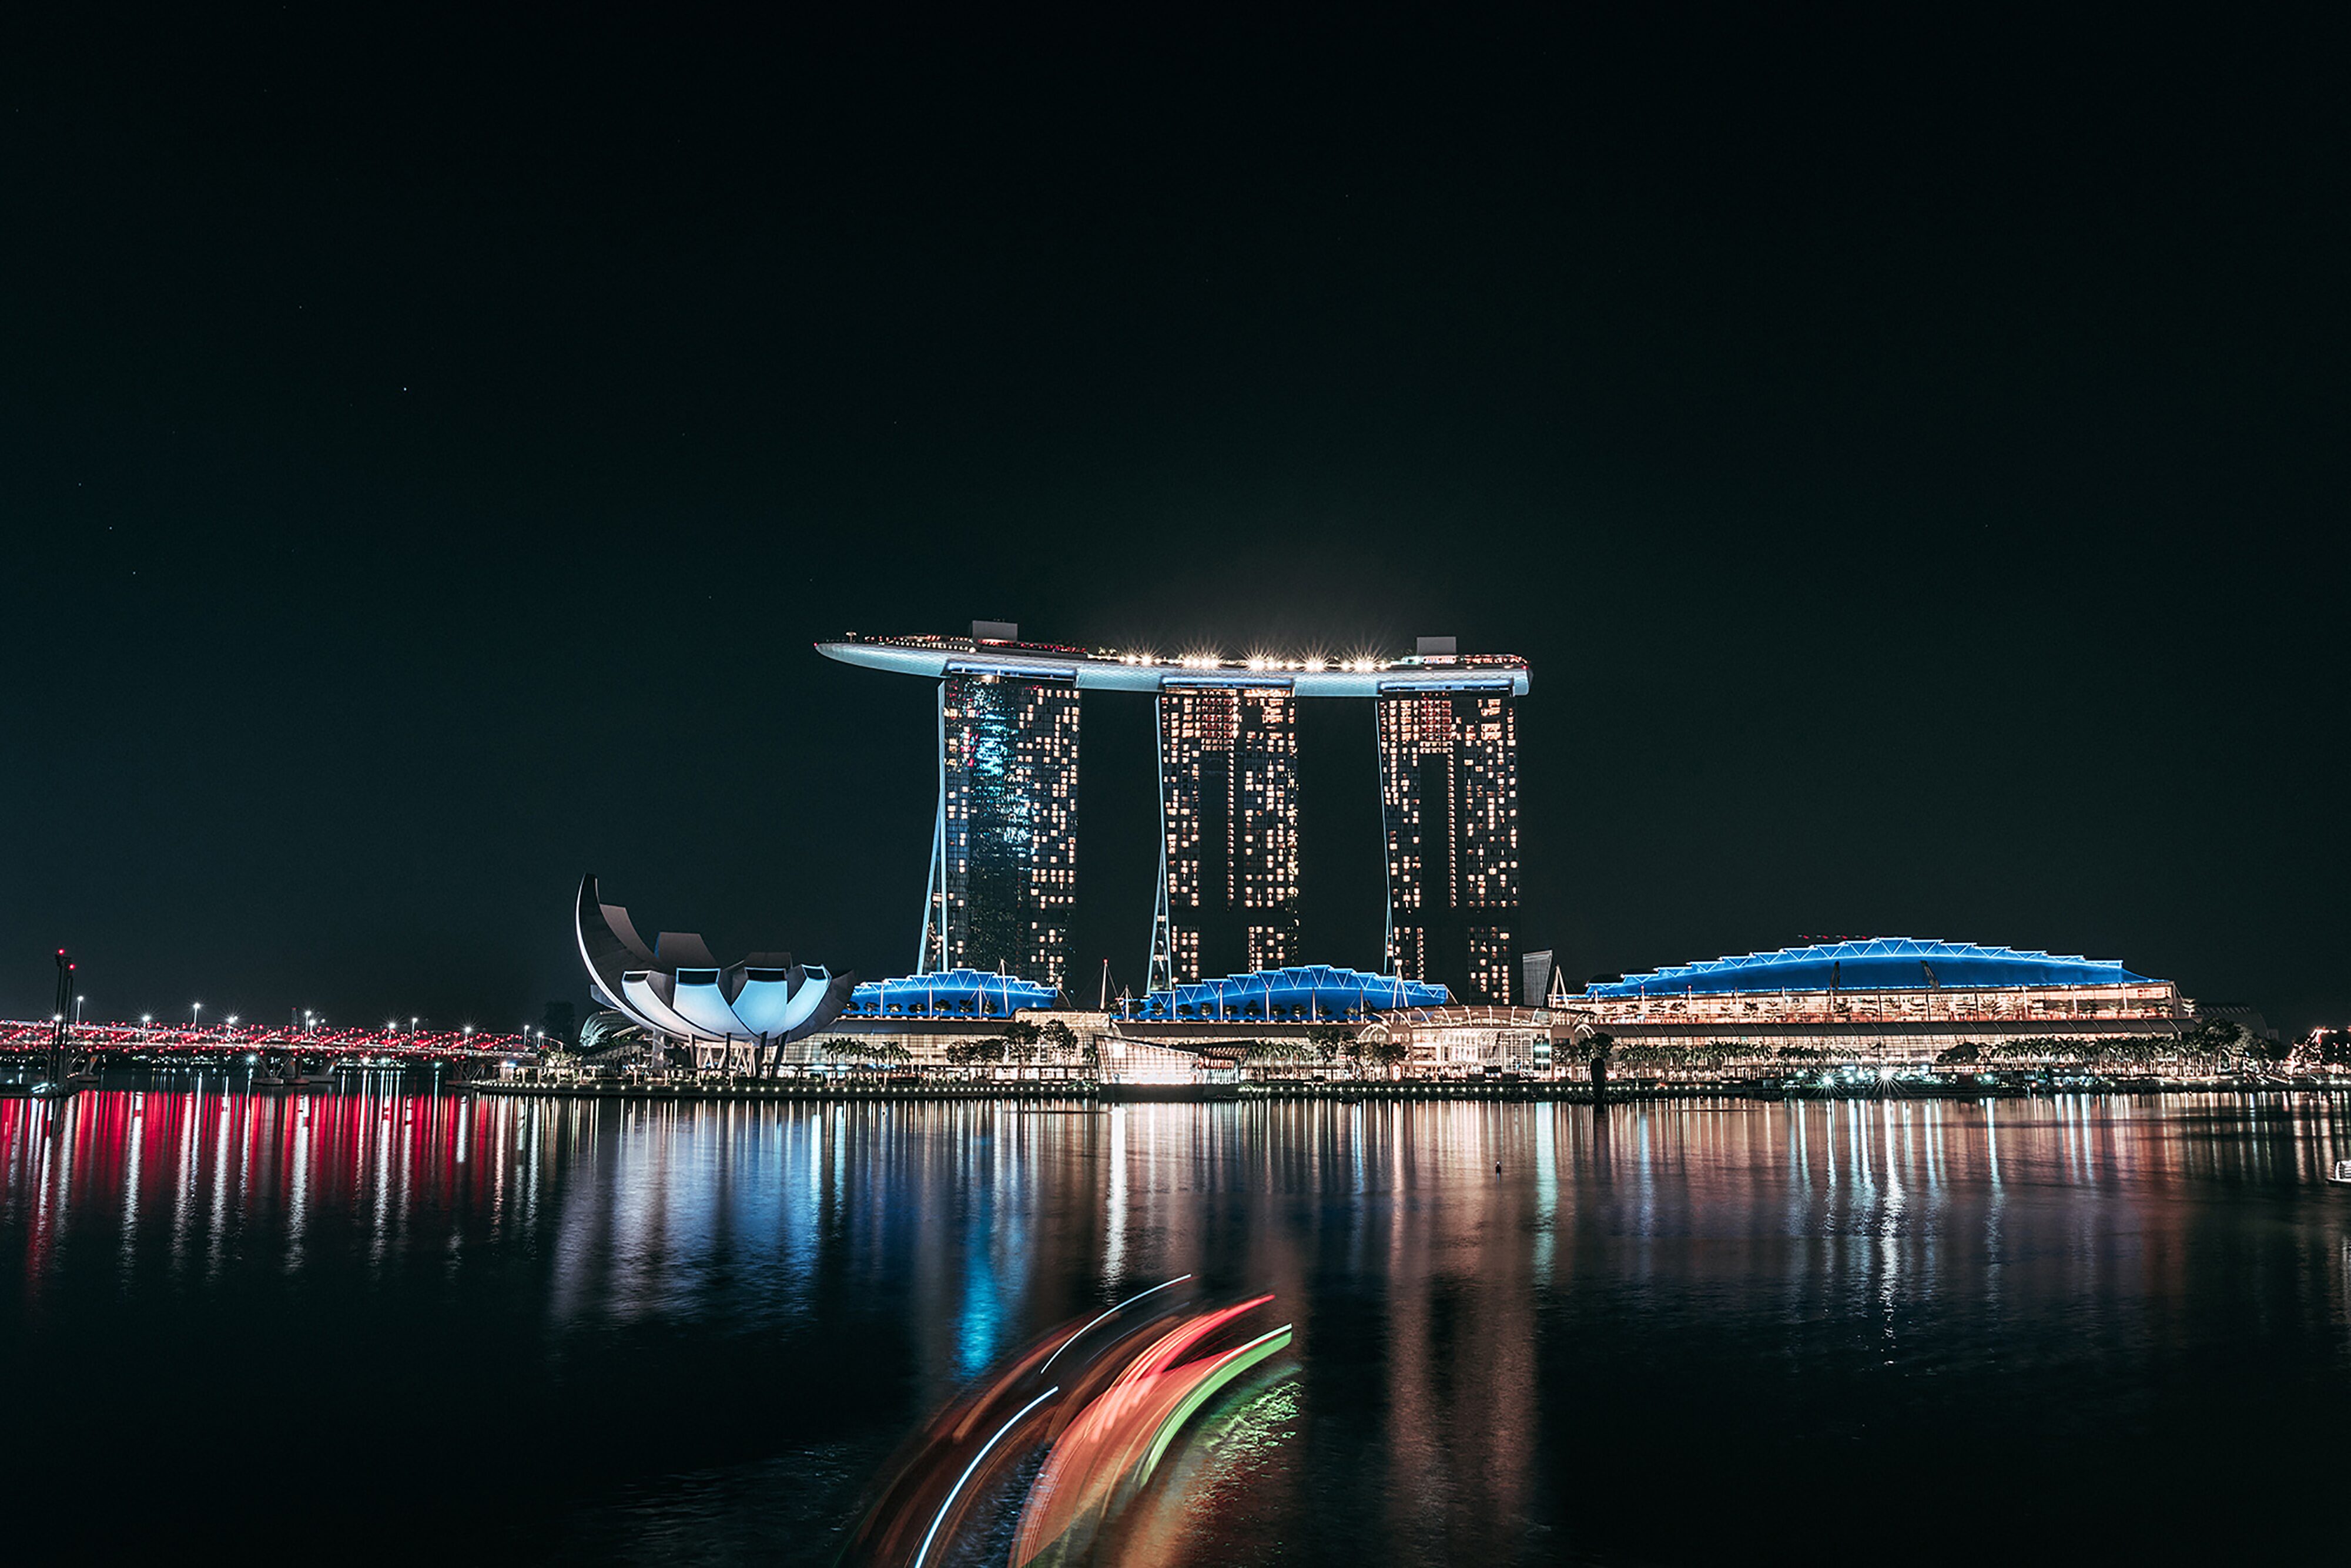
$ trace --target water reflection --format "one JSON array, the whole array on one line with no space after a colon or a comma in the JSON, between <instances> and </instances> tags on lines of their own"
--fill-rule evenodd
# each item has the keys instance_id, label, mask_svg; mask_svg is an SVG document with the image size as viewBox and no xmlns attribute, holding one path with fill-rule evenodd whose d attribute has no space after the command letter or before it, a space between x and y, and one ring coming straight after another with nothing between
<instances>
[{"instance_id":1,"label":"water reflection","mask_svg":"<svg viewBox=\"0 0 2351 1568\"><path fill-rule=\"evenodd\" d=\"M648 1429L612 1438L601 1474L639 1489L626 1515L569 1495L546 1500L597 1551L622 1553L684 1496L668 1476L761 1473L740 1509L818 1550L851 1511L861 1462L1042 1331L1179 1273L1230 1296L1273 1291L1294 1320L1301 1376L1282 1429L1257 1433L1246 1486L1194 1466L1223 1523L1187 1522L1192 1560L1533 1560L1588 1552L1681 1556L1640 1512L1691 1482L1759 1507L1833 1463L1867 1465L1881 1437L1943 1463L2001 1440L2048 1447L2195 1421L2294 1416L2218 1369L2284 1368L2316 1411L2346 1395L2351 1208L2319 1180L2347 1146L2342 1107L2321 1101L1845 1102L1644 1107L1296 1103L1040 1110L989 1104L695 1105L458 1098L380 1082L356 1093L249 1096L216 1079L180 1088L86 1093L63 1105L0 1101L0 1241L21 1264L4 1325L18 1343L67 1355L133 1338L165 1348L375 1333L425 1356L465 1356L492 1338L510 1360L468 1373L528 1444L622 1403Z\"/></svg>"}]
</instances>

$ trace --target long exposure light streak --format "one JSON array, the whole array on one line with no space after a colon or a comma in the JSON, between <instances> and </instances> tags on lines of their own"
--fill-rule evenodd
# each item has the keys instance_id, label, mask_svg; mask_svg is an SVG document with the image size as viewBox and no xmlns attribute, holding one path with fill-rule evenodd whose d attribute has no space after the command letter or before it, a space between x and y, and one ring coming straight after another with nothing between
<instances>
[{"instance_id":1,"label":"long exposure light streak","mask_svg":"<svg viewBox=\"0 0 2351 1568\"><path fill-rule=\"evenodd\" d=\"M937 1533L964 1487L978 1466L999 1441L1031 1413L1061 1392L1058 1385L1039 1396L1005 1423L974 1456L943 1501L912 1563L912 1568L921 1568Z\"/></svg>"},{"instance_id":2,"label":"long exposure light streak","mask_svg":"<svg viewBox=\"0 0 2351 1568\"><path fill-rule=\"evenodd\" d=\"M1112 1307L1070 1335L1047 1359L1040 1369L1040 1375L1049 1369L1054 1361L1078 1339L1118 1312L1151 1295L1194 1278L1187 1272L1148 1289Z\"/></svg>"},{"instance_id":3,"label":"long exposure light streak","mask_svg":"<svg viewBox=\"0 0 2351 1568\"><path fill-rule=\"evenodd\" d=\"M1213 1363L1198 1382L1163 1419L1137 1470L1135 1479L1138 1485L1149 1479L1178 1431L1209 1400L1244 1373L1288 1346L1294 1325L1287 1323L1228 1352Z\"/></svg>"}]
</instances>

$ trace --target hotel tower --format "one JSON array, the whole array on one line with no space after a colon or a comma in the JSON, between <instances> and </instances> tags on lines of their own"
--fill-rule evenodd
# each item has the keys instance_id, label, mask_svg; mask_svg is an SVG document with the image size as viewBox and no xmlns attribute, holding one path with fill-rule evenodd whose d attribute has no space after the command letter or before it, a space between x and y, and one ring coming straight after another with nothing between
<instances>
[{"instance_id":1,"label":"hotel tower","mask_svg":"<svg viewBox=\"0 0 2351 1568\"><path fill-rule=\"evenodd\" d=\"M1168 682L1158 695L1161 861L1150 977L1152 989L1217 975L1277 969L1297 963L1299 882L1296 699L1288 687L1205 679L1197 683Z\"/></svg>"},{"instance_id":2,"label":"hotel tower","mask_svg":"<svg viewBox=\"0 0 2351 1568\"><path fill-rule=\"evenodd\" d=\"M1075 901L1077 851L1075 825L1080 708L1075 683L1003 670L965 667L946 672L938 687L939 789L918 973L957 968L999 971L1061 988L1068 978L1068 924Z\"/></svg>"},{"instance_id":3,"label":"hotel tower","mask_svg":"<svg viewBox=\"0 0 2351 1568\"><path fill-rule=\"evenodd\" d=\"M1385 963L1387 972L1404 978L1440 981L1463 1001L1509 1004L1511 998L1513 928L1520 901L1515 704L1506 691L1433 691L1384 695L1376 700L1388 894Z\"/></svg>"},{"instance_id":4,"label":"hotel tower","mask_svg":"<svg viewBox=\"0 0 2351 1568\"><path fill-rule=\"evenodd\" d=\"M1511 655L1458 655L1452 638L1423 638L1410 658L1181 657L1020 642L1013 624L980 622L965 636L848 637L817 645L829 659L936 680L940 787L916 974L966 967L1069 988L1069 927L1077 889L1076 805L1081 693L1142 692L1156 697L1160 846L1148 964L1149 988L1301 965L1298 702L1322 696L1374 700L1387 881L1385 964L1393 976L1443 984L1461 1001L1509 1003L1520 898L1515 700L1530 689L1527 663Z\"/></svg>"}]
</instances>

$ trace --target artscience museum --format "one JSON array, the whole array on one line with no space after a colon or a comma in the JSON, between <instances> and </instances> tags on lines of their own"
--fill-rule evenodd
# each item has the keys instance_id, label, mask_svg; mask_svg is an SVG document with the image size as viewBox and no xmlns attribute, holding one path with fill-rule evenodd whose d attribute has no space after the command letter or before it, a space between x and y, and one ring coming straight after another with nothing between
<instances>
[{"instance_id":1,"label":"artscience museum","mask_svg":"<svg viewBox=\"0 0 2351 1568\"><path fill-rule=\"evenodd\" d=\"M823 967L797 964L789 952L755 952L728 966L718 963L699 934L662 932L650 946L639 936L625 907L601 903L596 876L590 874L580 884L575 920L577 945L596 999L652 1033L689 1045L699 1066L757 1073L771 1070L783 1049L840 1019L857 986L854 973L833 977Z\"/></svg>"}]
</instances>

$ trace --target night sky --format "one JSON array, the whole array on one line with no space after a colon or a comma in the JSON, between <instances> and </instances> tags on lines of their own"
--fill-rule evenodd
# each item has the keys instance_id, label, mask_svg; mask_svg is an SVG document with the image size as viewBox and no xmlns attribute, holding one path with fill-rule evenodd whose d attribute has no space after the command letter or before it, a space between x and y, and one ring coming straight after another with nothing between
<instances>
[{"instance_id":1,"label":"night sky","mask_svg":"<svg viewBox=\"0 0 2351 1568\"><path fill-rule=\"evenodd\" d=\"M1887 8L1740 17L1650 6L1521 24L1360 12L1228 24L1181 8L1053 27L872 10L857 33L547 8L526 16L318 8L11 22L0 154L0 511L9 570L0 1013L47 1014L53 946L80 957L93 1016L325 1013L513 1028L582 991L567 922L584 870L640 920L880 977L912 964L935 791L930 687L820 660L817 638L1014 620L1043 640L1291 653L1406 652L1419 632L1532 660L1521 720L1526 936L1578 977L1839 934L1915 934L2108 956L2294 1030L2351 1014L2344 787L2351 265L2345 11L1892 16ZM1081 775L1079 973L1141 986L1154 870L1149 705L1090 695ZM1317 959L1374 966L1382 898L1371 713L1364 705L1318 709L1306 727L1305 946Z\"/></svg>"}]
</instances>

